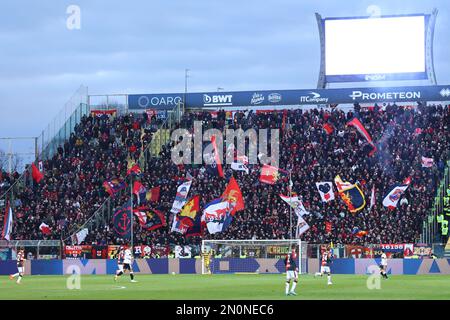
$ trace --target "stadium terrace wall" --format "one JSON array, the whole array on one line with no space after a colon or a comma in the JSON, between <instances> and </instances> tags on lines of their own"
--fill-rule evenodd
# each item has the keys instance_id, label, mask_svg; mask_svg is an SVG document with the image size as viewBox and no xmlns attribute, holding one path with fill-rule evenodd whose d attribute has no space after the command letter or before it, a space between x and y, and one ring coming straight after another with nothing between
<instances>
[{"instance_id":1,"label":"stadium terrace wall","mask_svg":"<svg viewBox=\"0 0 450 320\"><path fill-rule=\"evenodd\" d=\"M59 275L72 274L75 269L77 273L86 274L113 275L117 268L117 260L95 259L67 259L63 260L32 260L26 261L25 270L25 275ZM177 274L201 274L201 259L136 259L133 265L134 271L139 274L169 274L173 272ZM285 271L283 260L277 259L258 259L248 258L244 259L233 258L229 259L215 259L213 273L236 273L240 272L281 273ZM388 259L388 273L395 275L440 274L450 275L450 259ZM331 267L331 273L336 274L368 274L368 267L373 265L378 266L381 259L335 259ZM16 272L16 261L0 261L0 275L8 275ZM307 259L307 273L312 274L320 270L320 259Z\"/></svg>"}]
</instances>

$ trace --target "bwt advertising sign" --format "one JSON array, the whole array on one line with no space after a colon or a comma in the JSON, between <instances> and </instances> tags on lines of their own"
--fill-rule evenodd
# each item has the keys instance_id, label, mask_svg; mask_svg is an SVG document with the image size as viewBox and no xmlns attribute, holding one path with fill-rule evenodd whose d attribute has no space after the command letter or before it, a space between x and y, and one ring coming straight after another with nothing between
<instances>
[{"instance_id":1,"label":"bwt advertising sign","mask_svg":"<svg viewBox=\"0 0 450 320\"><path fill-rule=\"evenodd\" d=\"M222 92L186 93L186 106L192 108L206 108L211 107L215 108L228 107L256 106L295 105L338 104L396 102L437 101L450 101L450 85L441 85L437 86L382 87L362 88L322 89L300 90L272 90L250 91ZM184 93L175 93L173 94L145 94L141 95L137 94L128 96L128 101L129 109L172 109L179 103L183 103Z\"/></svg>"}]
</instances>

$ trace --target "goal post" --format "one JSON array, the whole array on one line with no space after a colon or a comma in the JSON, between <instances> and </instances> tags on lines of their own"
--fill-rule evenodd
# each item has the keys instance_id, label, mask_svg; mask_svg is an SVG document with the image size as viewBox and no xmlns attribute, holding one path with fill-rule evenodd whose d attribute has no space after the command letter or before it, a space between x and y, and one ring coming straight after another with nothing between
<instances>
[{"instance_id":1,"label":"goal post","mask_svg":"<svg viewBox=\"0 0 450 320\"><path fill-rule=\"evenodd\" d=\"M286 271L284 263L284 259L291 250L292 246L297 247L298 268L300 273L307 273L307 243L303 242L299 239L292 239L290 240L202 240L202 245L201 249L202 255L201 263L202 270L202 274L245 273L263 274L264 273L283 273Z\"/></svg>"}]
</instances>

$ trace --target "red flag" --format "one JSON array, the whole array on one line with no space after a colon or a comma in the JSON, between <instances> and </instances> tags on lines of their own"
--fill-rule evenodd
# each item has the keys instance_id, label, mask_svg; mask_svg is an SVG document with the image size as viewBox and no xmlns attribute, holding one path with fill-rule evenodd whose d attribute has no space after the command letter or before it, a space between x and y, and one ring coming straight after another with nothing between
<instances>
[{"instance_id":1,"label":"red flag","mask_svg":"<svg viewBox=\"0 0 450 320\"><path fill-rule=\"evenodd\" d=\"M151 188L147 193L146 196L147 201L153 202L157 202L159 201L160 193L160 186L159 186Z\"/></svg>"},{"instance_id":2,"label":"red flag","mask_svg":"<svg viewBox=\"0 0 450 320\"><path fill-rule=\"evenodd\" d=\"M403 182L403 184L408 185L411 183L411 177L407 177Z\"/></svg>"},{"instance_id":3,"label":"red flag","mask_svg":"<svg viewBox=\"0 0 450 320\"><path fill-rule=\"evenodd\" d=\"M372 147L373 149L369 154L369 156L372 156L377 150L376 146L374 144L370 135L365 128L358 118L354 118L346 124L348 125L346 126L353 126L366 140Z\"/></svg>"},{"instance_id":4,"label":"red flag","mask_svg":"<svg viewBox=\"0 0 450 320\"><path fill-rule=\"evenodd\" d=\"M127 175L131 174L132 173L137 174L141 174L142 171L141 170L138 164L135 164L131 166L127 171Z\"/></svg>"},{"instance_id":5,"label":"red flag","mask_svg":"<svg viewBox=\"0 0 450 320\"><path fill-rule=\"evenodd\" d=\"M231 215L234 215L237 211L241 211L245 208L245 204L243 198L242 193L237 182L234 177L231 177L231 178L228 185L226 189L222 195L222 198L230 203L232 208L231 213Z\"/></svg>"},{"instance_id":6,"label":"red flag","mask_svg":"<svg viewBox=\"0 0 450 320\"><path fill-rule=\"evenodd\" d=\"M273 166L268 165L264 165L261 169L261 172L259 180L264 183L270 184L274 184L279 180L280 176L280 174L286 174L287 172L283 170Z\"/></svg>"},{"instance_id":7,"label":"red flag","mask_svg":"<svg viewBox=\"0 0 450 320\"><path fill-rule=\"evenodd\" d=\"M328 135L329 135L333 132L334 128L333 126L328 123L327 123L323 125L323 129L325 130Z\"/></svg>"},{"instance_id":8,"label":"red flag","mask_svg":"<svg viewBox=\"0 0 450 320\"><path fill-rule=\"evenodd\" d=\"M146 191L145 188L140 181L134 181L133 190L133 194L137 195L137 196L141 193L145 192Z\"/></svg>"},{"instance_id":9,"label":"red flag","mask_svg":"<svg viewBox=\"0 0 450 320\"><path fill-rule=\"evenodd\" d=\"M216 143L216 138L217 137L213 136L211 137L211 141L213 145L214 151L214 155L217 166L219 176L223 178L224 176L224 175L221 162L220 160L218 151Z\"/></svg>"},{"instance_id":10,"label":"red flag","mask_svg":"<svg viewBox=\"0 0 450 320\"><path fill-rule=\"evenodd\" d=\"M49 226L47 224L43 223L42 222L40 226L39 227L39 228L43 234L47 235L51 234L51 230Z\"/></svg>"},{"instance_id":11,"label":"red flag","mask_svg":"<svg viewBox=\"0 0 450 320\"><path fill-rule=\"evenodd\" d=\"M326 233L331 233L332 227L332 223L328 221L326 221L325 224L325 229Z\"/></svg>"},{"instance_id":12,"label":"red flag","mask_svg":"<svg viewBox=\"0 0 450 320\"><path fill-rule=\"evenodd\" d=\"M32 163L32 176L34 180L38 183L42 180L44 176L38 169L35 165L36 164Z\"/></svg>"}]
</instances>

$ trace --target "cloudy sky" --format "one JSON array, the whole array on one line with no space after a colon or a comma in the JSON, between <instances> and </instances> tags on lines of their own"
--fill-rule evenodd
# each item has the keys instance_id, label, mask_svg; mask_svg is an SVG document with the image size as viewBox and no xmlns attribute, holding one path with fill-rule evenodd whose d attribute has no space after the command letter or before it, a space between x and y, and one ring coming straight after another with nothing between
<instances>
[{"instance_id":1,"label":"cloudy sky","mask_svg":"<svg viewBox=\"0 0 450 320\"><path fill-rule=\"evenodd\" d=\"M184 69L190 69L189 91L216 91L218 87L230 90L291 89L316 88L319 63L319 48L318 33L314 13L319 12L323 17L364 16L369 14L368 7L376 5L382 15L429 12L435 7L439 10L435 35L434 55L438 84L450 83L450 44L448 37L450 26L449 5L447 0L410 1L404 0L350 0L342 1L332 0L154 0L150 1L50 0L1 0L0 6L0 136L38 136L81 84L88 86L90 94L177 92L184 92ZM81 10L81 29L69 30L66 24L69 15L66 11L69 5L77 5Z\"/></svg>"}]
</instances>

